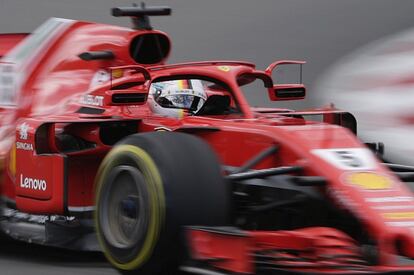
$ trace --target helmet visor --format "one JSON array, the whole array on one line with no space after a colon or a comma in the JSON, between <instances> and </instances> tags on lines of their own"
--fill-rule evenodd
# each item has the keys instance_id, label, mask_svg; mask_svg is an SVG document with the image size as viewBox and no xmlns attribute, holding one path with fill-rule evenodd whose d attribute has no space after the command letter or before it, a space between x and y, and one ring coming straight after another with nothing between
<instances>
[{"instance_id":1,"label":"helmet visor","mask_svg":"<svg viewBox=\"0 0 414 275\"><path fill-rule=\"evenodd\" d=\"M178 108L189 109L187 110L197 111L204 104L205 100L200 97L192 95L186 95L180 94L178 95L169 95L165 97L174 107Z\"/></svg>"}]
</instances>

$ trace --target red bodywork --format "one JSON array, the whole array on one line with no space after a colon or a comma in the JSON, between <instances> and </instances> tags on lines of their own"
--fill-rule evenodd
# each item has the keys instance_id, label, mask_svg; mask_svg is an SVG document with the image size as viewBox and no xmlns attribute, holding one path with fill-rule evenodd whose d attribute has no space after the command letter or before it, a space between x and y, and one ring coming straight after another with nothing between
<instances>
[{"instance_id":1,"label":"red bodywork","mask_svg":"<svg viewBox=\"0 0 414 275\"><path fill-rule=\"evenodd\" d=\"M210 144L225 166L239 167L249 159L270 146L277 145L279 149L278 157L270 157L258 164L255 169L301 165L304 169L301 175L324 177L327 183L321 192L339 209L345 209L360 221L376 245L379 257L377 264L359 269L339 269L344 273L378 272L409 269L414 270L414 266L400 266L396 255L414 259L414 195L348 128L340 118L343 112L330 108L300 112L283 109L251 108L236 81L240 75L253 75L263 79L270 95L273 88L272 71L278 63L274 63L266 70L257 70L254 64L235 61L215 61L165 65L169 50L165 53L164 58L150 64L137 64L130 55L130 44L134 37L150 33L159 34L169 40L165 33L157 31L139 31L101 24L63 20L48 29L49 35L42 40L27 38L27 44L36 44L32 54L22 58L14 51L1 60L2 71L15 85L11 91L6 83L1 84L2 92L11 94L1 103L0 126L0 157L2 161L2 196L20 211L32 214L59 215L75 215L94 208L94 179L102 158L122 136L107 134L119 129L127 129L127 134L161 130L188 132L198 136ZM269 253L270 259L277 256L281 267L287 270L338 273L332 265L345 266L332 260L324 259L321 255L345 254L348 259L358 258L358 242L335 229L318 227L288 231L244 231L239 235L194 228L189 230L190 243L196 260L214 259L210 265L226 272L255 273L251 253ZM164 117L153 113L145 101L138 104L115 103L112 99L114 94L140 94L147 96L151 81L176 75L200 76L226 84L232 92L232 101L237 103L241 112L237 114L202 116L186 116L182 118ZM77 56L87 51L110 51L115 55L115 59L83 60ZM61 140L68 136L87 142L90 146L81 150L65 150ZM316 261L294 267L292 259L296 254L270 251L284 250L297 251ZM305 119L306 115L322 115L322 121L317 122ZM108 77L100 82L94 80L100 71ZM348 165L347 158L356 158L360 165ZM348 261L346 266L359 266L359 262ZM122 85L139 81L139 86ZM0 41L7 50L11 47ZM347 156L341 158L342 150Z\"/></svg>"},{"instance_id":2,"label":"red bodywork","mask_svg":"<svg viewBox=\"0 0 414 275\"><path fill-rule=\"evenodd\" d=\"M12 33L10 34L0 34L0 57L4 56L9 51L13 48L21 41L30 34L22 33Z\"/></svg>"}]
</instances>

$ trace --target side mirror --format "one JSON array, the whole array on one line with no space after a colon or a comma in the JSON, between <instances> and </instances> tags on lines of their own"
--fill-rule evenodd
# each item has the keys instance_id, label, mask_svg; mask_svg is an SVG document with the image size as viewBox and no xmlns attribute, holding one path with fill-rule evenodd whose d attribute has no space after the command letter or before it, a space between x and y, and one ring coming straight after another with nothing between
<instances>
[{"instance_id":1,"label":"side mirror","mask_svg":"<svg viewBox=\"0 0 414 275\"><path fill-rule=\"evenodd\" d=\"M306 89L304 85L302 84L275 84L277 85L273 85L273 87L268 89L269 97L272 101L291 100L293 100L304 99L306 95Z\"/></svg>"},{"instance_id":2,"label":"side mirror","mask_svg":"<svg viewBox=\"0 0 414 275\"><path fill-rule=\"evenodd\" d=\"M287 100L297 100L304 99L306 95L306 89L302 81L302 65L306 63L304 61L288 60L280 60L274 62L268 66L265 72L269 77L273 79L272 75L274 71L283 67L288 67L292 64L296 69L299 65L299 71L295 70L293 75L294 81L284 81L277 77L276 80L273 80L273 83L279 83L284 82L284 84L277 84L273 85L273 87L268 89L269 96L270 100L274 101ZM281 72L289 76L289 69L286 74L285 69L281 69ZM285 84L287 82L290 84Z\"/></svg>"},{"instance_id":3,"label":"side mirror","mask_svg":"<svg viewBox=\"0 0 414 275\"><path fill-rule=\"evenodd\" d=\"M151 80L151 76L149 72L145 67L138 65L128 65L124 66L110 67L111 81L111 89L105 92L103 101L105 105L109 106L116 105L142 105L146 103L148 96L149 88L147 87L150 80ZM136 87L141 86L143 87Z\"/></svg>"}]
</instances>

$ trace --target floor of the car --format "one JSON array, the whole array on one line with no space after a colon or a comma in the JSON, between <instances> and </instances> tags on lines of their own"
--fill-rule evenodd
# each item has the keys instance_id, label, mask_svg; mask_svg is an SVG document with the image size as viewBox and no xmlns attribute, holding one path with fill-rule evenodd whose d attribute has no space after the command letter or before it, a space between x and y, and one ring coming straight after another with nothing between
<instances>
[{"instance_id":1,"label":"floor of the car","mask_svg":"<svg viewBox=\"0 0 414 275\"><path fill-rule=\"evenodd\" d=\"M60 216L33 215L9 208L4 208L1 213L0 226L0 230L6 235L16 240L44 245L76 250L91 251L100 251L99 245L93 227L93 219L78 219L74 217Z\"/></svg>"}]
</instances>

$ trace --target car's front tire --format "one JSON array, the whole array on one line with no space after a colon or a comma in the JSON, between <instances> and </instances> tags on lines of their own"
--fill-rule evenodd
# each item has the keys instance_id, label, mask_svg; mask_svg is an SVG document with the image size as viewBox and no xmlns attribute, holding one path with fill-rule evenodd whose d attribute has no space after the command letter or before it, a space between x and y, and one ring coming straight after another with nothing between
<instances>
[{"instance_id":1,"label":"car's front tire","mask_svg":"<svg viewBox=\"0 0 414 275\"><path fill-rule=\"evenodd\" d=\"M190 135L179 133L158 132L156 133L138 134L127 137L114 147L103 160L97 176L96 185L96 231L104 254L113 265L124 274L156 274L169 275L178 273L178 266L185 253L182 227L186 225L197 225L218 226L227 225L229 221L229 190L222 177L218 160L208 145L200 139Z\"/></svg>"}]
</instances>

